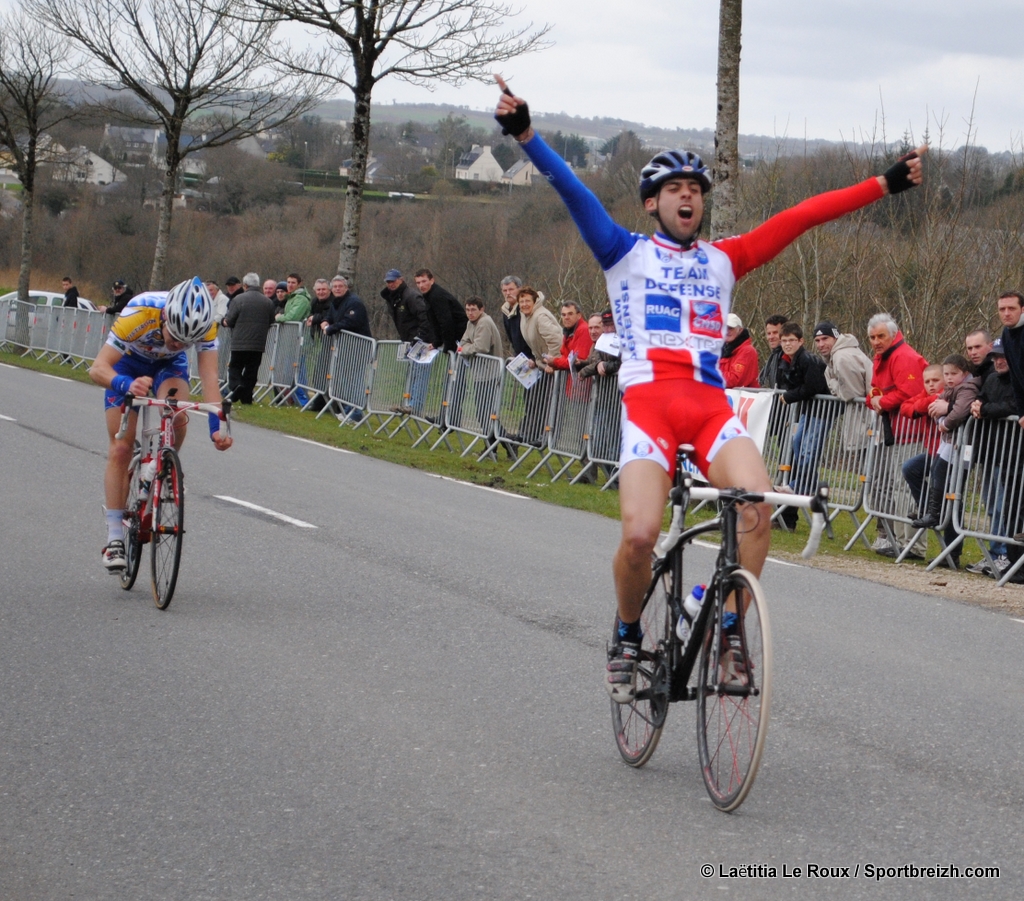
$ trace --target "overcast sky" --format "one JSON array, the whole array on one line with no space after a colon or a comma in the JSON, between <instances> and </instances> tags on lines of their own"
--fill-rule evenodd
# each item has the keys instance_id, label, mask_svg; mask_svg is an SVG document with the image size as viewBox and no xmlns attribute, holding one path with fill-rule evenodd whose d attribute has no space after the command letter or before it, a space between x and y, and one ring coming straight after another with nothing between
<instances>
[{"instance_id":1,"label":"overcast sky","mask_svg":"<svg viewBox=\"0 0 1024 901\"><path fill-rule=\"evenodd\" d=\"M975 0L968 2L909 0L745 0L741 73L740 132L830 139L868 139L883 126L890 141L909 128L918 139L928 124L935 145L941 123L945 148L963 144L973 112L973 138L993 151L1020 149L1024 120L1024 4L1017 0ZM611 116L663 127L715 127L718 4L710 0L699 5L672 0L520 0L526 21L551 24L552 47L502 66L513 88L536 110L586 116ZM495 89L474 84L457 89L442 86L432 93L388 78L376 87L373 100L464 104L479 110L493 106Z\"/></svg>"}]
</instances>

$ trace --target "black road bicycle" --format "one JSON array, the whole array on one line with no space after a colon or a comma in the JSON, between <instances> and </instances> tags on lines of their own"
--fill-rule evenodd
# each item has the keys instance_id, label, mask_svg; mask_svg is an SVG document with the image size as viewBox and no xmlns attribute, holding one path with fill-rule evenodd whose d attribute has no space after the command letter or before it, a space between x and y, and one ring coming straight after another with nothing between
<instances>
[{"instance_id":1,"label":"black road bicycle","mask_svg":"<svg viewBox=\"0 0 1024 901\"><path fill-rule=\"evenodd\" d=\"M740 505L764 502L805 508L812 512L811 536L802 554L806 558L815 554L827 517L828 486L822 484L813 497L779 492L762 493L697 486L685 465L693 448L684 444L678 451L675 485L671 492L672 518L669 532L656 546L652 580L643 601L642 624L644 635L639 660L635 700L624 705L611 701L612 721L619 751L626 764L640 768L650 759L656 749L671 702L696 700L698 752L704 781L712 802L722 811L734 811L745 799L754 781L765 744L771 700L772 676L771 634L765 598L757 578L739 565L737 529ZM692 618L685 612L684 549L697 538L714 531L721 534L720 551L699 612ZM685 512L691 500L717 503L718 516L684 529ZM737 672L725 632L738 635L746 664ZM684 642L676 631L681 617L685 617L687 636ZM733 612L736 625L724 629L723 622Z\"/></svg>"}]
</instances>

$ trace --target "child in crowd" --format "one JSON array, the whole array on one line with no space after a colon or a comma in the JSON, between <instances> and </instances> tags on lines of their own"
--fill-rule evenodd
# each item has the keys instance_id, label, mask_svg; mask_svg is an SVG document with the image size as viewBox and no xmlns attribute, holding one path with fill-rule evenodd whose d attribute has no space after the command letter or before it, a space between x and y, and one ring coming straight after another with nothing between
<instances>
[{"instance_id":1,"label":"child in crowd","mask_svg":"<svg viewBox=\"0 0 1024 901\"><path fill-rule=\"evenodd\" d=\"M825 362L806 351L802 327L795 322L786 322L781 329L781 345L783 352L778 365L777 386L786 390L780 397L781 403L797 405L798 424L793 439L792 466L788 484L797 494L811 494L818 488L818 463L831 422L825 410L816 408L812 401L816 395L827 395L831 393L825 378ZM797 524L799 511L797 507L784 507L781 516L788 529L793 530Z\"/></svg>"},{"instance_id":2,"label":"child in crowd","mask_svg":"<svg viewBox=\"0 0 1024 901\"><path fill-rule=\"evenodd\" d=\"M935 424L928 415L928 409L944 389L942 364L935 363L927 366L923 372L922 377L924 388L923 392L903 402L899 411L899 416L908 419L917 419L924 417L927 424L921 435L924 445L924 452L905 461L902 467L902 474L909 487L915 502L914 517L923 515L925 506L922 502L922 488L931 466L931 460L938 451L939 433ZM917 554L911 554L907 556L916 559L922 558Z\"/></svg>"},{"instance_id":3,"label":"child in crowd","mask_svg":"<svg viewBox=\"0 0 1024 901\"><path fill-rule=\"evenodd\" d=\"M945 389L940 397L932 401L928 408L928 414L936 423L940 436L938 452L932 460L930 483L925 514L911 522L913 528L933 528L939 525L949 466L954 457L953 433L970 417L971 405L978 395L979 387L977 380L971 375L972 366L962 355L950 355L944 359L942 369ZM955 530L950 522L945 526L944 539L948 546L957 538ZM959 548L949 558L954 566L959 566Z\"/></svg>"}]
</instances>

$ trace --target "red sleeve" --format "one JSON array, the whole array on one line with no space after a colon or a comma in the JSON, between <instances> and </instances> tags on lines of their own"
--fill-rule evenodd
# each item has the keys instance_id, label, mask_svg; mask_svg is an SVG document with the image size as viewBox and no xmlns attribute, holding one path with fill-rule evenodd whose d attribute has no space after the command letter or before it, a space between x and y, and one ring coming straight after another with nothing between
<instances>
[{"instance_id":1,"label":"red sleeve","mask_svg":"<svg viewBox=\"0 0 1024 901\"><path fill-rule=\"evenodd\" d=\"M798 237L811 228L840 217L868 205L884 196L881 186L875 176L847 188L816 195L770 218L761 225L744 235L722 239L712 243L728 255L732 262L734 274L737 279L774 258Z\"/></svg>"},{"instance_id":2,"label":"red sleeve","mask_svg":"<svg viewBox=\"0 0 1024 901\"><path fill-rule=\"evenodd\" d=\"M927 414L927 410L930 405L937 397L937 395L922 394L903 401L899 408L899 415L908 418L916 418Z\"/></svg>"},{"instance_id":3,"label":"red sleeve","mask_svg":"<svg viewBox=\"0 0 1024 901\"><path fill-rule=\"evenodd\" d=\"M899 408L904 401L912 398L924 391L922 375L926 362L914 352L914 356L907 354L896 354L890 360L891 375L894 385L893 389L883 394L880 404L882 411L891 411Z\"/></svg>"}]
</instances>

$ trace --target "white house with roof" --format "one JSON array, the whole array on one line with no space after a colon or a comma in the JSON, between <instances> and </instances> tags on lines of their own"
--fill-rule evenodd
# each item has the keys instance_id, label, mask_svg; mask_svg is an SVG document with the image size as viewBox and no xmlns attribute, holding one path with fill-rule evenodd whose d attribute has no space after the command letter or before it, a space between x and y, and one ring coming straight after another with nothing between
<instances>
[{"instance_id":1,"label":"white house with roof","mask_svg":"<svg viewBox=\"0 0 1024 901\"><path fill-rule=\"evenodd\" d=\"M455 169L455 178L460 179L493 182L501 182L504 171L492 154L490 146L473 145L469 152L463 154Z\"/></svg>"},{"instance_id":2,"label":"white house with roof","mask_svg":"<svg viewBox=\"0 0 1024 901\"><path fill-rule=\"evenodd\" d=\"M61 147L59 153L55 153L52 160L55 178L60 181L98 185L108 185L125 180L125 175L105 159L90 151L84 146L78 146L65 151Z\"/></svg>"},{"instance_id":3,"label":"white house with roof","mask_svg":"<svg viewBox=\"0 0 1024 901\"><path fill-rule=\"evenodd\" d=\"M519 186L529 186L534 184L534 180L541 177L533 162L525 158L512 165L502 176L501 180L503 184Z\"/></svg>"}]
</instances>

